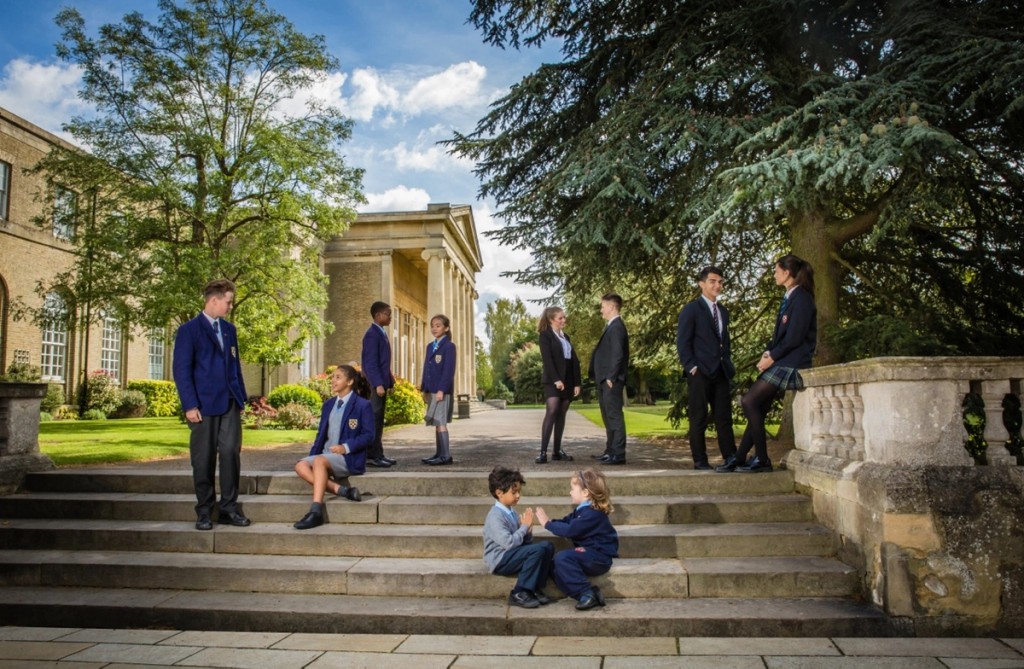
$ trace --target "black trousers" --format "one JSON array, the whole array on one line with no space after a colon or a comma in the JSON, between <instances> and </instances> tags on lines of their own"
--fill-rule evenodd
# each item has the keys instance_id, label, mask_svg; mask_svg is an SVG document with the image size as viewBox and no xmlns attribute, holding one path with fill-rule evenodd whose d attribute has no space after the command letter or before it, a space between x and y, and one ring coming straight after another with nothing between
<instances>
[{"instance_id":1,"label":"black trousers","mask_svg":"<svg viewBox=\"0 0 1024 669\"><path fill-rule=\"evenodd\" d=\"M190 455L197 503L195 509L198 516L210 516L215 502L215 475L219 456L219 465L221 496L219 507L222 514L236 512L240 471L241 429L241 413L238 404L231 400L227 414L212 416L203 414L201 422L188 424L190 429Z\"/></svg>"},{"instance_id":2,"label":"black trousers","mask_svg":"<svg viewBox=\"0 0 1024 669\"><path fill-rule=\"evenodd\" d=\"M374 417L374 439L371 445L367 449L367 460L373 460L381 458L384 454L382 442L382 437L385 418L385 412L387 400L387 392L382 396L378 396L375 389L371 389L370 402Z\"/></svg>"},{"instance_id":3,"label":"black trousers","mask_svg":"<svg viewBox=\"0 0 1024 669\"><path fill-rule=\"evenodd\" d=\"M736 453L736 447L732 419L730 388L730 381L720 370L712 376L705 375L698 370L695 374L686 374L689 390L688 412L690 449L695 464L706 464L708 460L705 432L709 421L709 405L717 432L719 449L723 458L727 458Z\"/></svg>"},{"instance_id":4,"label":"black trousers","mask_svg":"<svg viewBox=\"0 0 1024 669\"><path fill-rule=\"evenodd\" d=\"M623 411L623 401L624 386L623 382L616 382L609 388L607 382L600 382L598 386L598 399L602 418L606 431L606 453L614 457L625 456L626 446L626 435Z\"/></svg>"}]
</instances>

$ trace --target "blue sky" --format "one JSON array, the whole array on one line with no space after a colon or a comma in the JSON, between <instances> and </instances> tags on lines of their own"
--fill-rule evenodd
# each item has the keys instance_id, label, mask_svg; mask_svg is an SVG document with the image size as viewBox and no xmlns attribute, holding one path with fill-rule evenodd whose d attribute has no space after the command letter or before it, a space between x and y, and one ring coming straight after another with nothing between
<instances>
[{"instance_id":1,"label":"blue sky","mask_svg":"<svg viewBox=\"0 0 1024 669\"><path fill-rule=\"evenodd\" d=\"M466 22L472 7L467 0L266 0L270 8L284 15L303 33L324 35L329 50L339 61L339 71L330 76L325 92L355 121L353 139L345 148L349 163L365 169L364 192L369 201L364 211L394 211L424 209L429 201L472 204L480 238L485 268L477 278L477 336L484 336L482 316L487 303L499 297L541 298L543 291L499 278L500 271L524 267L530 261L528 252L499 247L482 234L495 227L495 202L476 199L479 186L470 163L450 157L435 142L450 137L453 130L469 131L486 112L488 104L542 62L558 59L556 50L503 51L484 43L479 32ZM52 19L64 5L77 7L92 35L102 23L117 22L127 12L138 10L151 20L157 19L156 0L27 0L5 3L0 34L0 105L48 130L59 133L62 123L73 115L87 111L76 98L79 74L54 56L59 33Z\"/></svg>"}]
</instances>

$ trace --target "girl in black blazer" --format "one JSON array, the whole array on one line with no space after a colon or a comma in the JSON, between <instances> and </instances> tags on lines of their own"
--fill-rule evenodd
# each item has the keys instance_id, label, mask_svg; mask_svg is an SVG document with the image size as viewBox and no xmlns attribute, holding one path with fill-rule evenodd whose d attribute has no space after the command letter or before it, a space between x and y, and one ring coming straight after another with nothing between
<instances>
[{"instance_id":1,"label":"girl in black blazer","mask_svg":"<svg viewBox=\"0 0 1024 669\"><path fill-rule=\"evenodd\" d=\"M774 272L775 284L785 287L786 292L779 309L771 343L756 365L761 374L741 400L741 405L748 422L736 456L717 468L718 471L771 472L773 468L767 454L765 417L777 395L789 389L800 390L805 386L798 370L810 367L816 344L817 331L812 268L809 263L792 254L787 254L776 262ZM751 448L755 449L755 457L748 463L744 463Z\"/></svg>"},{"instance_id":2,"label":"girl in black blazer","mask_svg":"<svg viewBox=\"0 0 1024 669\"><path fill-rule=\"evenodd\" d=\"M553 432L554 435L554 451L551 459L571 461L573 457L561 449L561 443L567 411L573 399L579 395L581 388L580 363L576 353L563 329L566 321L564 310L559 307L547 307L538 322L539 344L543 362L542 377L545 393L546 412L542 427L542 441L540 453L535 462L542 464L547 462L547 450Z\"/></svg>"}]
</instances>

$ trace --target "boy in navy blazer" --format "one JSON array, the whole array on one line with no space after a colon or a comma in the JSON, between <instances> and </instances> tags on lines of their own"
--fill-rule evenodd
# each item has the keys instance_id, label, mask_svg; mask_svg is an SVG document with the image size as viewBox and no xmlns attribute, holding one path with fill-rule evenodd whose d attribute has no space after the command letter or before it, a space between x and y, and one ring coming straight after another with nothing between
<instances>
[{"instance_id":1,"label":"boy in navy blazer","mask_svg":"<svg viewBox=\"0 0 1024 669\"><path fill-rule=\"evenodd\" d=\"M176 334L173 355L173 376L187 423L190 429L190 453L196 497L197 530L212 530L211 515L215 500L214 476L219 455L221 493L218 522L244 527L251 523L237 507L238 486L240 476L241 414L247 399L242 376L236 328L223 318L231 312L236 288L231 281L224 279L208 282L203 292L205 303L203 311L194 318L180 326Z\"/></svg>"},{"instance_id":2,"label":"boy in navy blazer","mask_svg":"<svg viewBox=\"0 0 1024 669\"><path fill-rule=\"evenodd\" d=\"M717 302L723 287L722 270L714 265L702 269L697 278L702 295L686 305L679 314L677 330L677 351L689 388L688 414L690 448L696 470L710 470L705 439L709 404L714 418L718 439L718 446L724 460L736 453L730 390L731 382L735 374L735 368L731 360L728 311Z\"/></svg>"},{"instance_id":3,"label":"boy in navy blazer","mask_svg":"<svg viewBox=\"0 0 1024 669\"><path fill-rule=\"evenodd\" d=\"M385 302L377 301L371 305L370 311L373 322L366 331L362 340L361 359L362 372L370 385L370 401L374 417L374 439L368 450L367 457L368 464L375 467L386 468L396 464L396 460L385 457L382 442L387 396L394 385L394 378L391 368L392 351L389 338L385 329L392 323L392 308Z\"/></svg>"}]
</instances>

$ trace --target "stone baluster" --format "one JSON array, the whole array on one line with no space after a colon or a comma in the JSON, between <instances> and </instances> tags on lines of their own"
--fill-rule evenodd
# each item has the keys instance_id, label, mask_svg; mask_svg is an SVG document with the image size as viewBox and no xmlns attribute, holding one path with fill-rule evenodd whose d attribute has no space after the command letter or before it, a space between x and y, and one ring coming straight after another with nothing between
<instances>
[{"instance_id":1,"label":"stone baluster","mask_svg":"<svg viewBox=\"0 0 1024 669\"><path fill-rule=\"evenodd\" d=\"M1002 411L1002 400L1011 390L1009 379L989 379L982 381L980 392L985 404L985 413L986 421L984 435L988 446L986 452L989 464L999 466L1016 466L1016 458L1006 450L1005 445L1009 435L1003 422Z\"/></svg>"},{"instance_id":2,"label":"stone baluster","mask_svg":"<svg viewBox=\"0 0 1024 669\"><path fill-rule=\"evenodd\" d=\"M852 396L853 403L854 421L851 433L854 439L854 445L851 454L851 459L860 461L864 460L865 455L863 422L864 408L863 398L860 396L858 384L853 384L855 391Z\"/></svg>"},{"instance_id":3,"label":"stone baluster","mask_svg":"<svg viewBox=\"0 0 1024 669\"><path fill-rule=\"evenodd\" d=\"M832 386L830 395L828 398L831 406L832 420L830 425L828 451L831 456L844 457L844 444L842 436L843 422L843 411L841 394L841 386Z\"/></svg>"},{"instance_id":4,"label":"stone baluster","mask_svg":"<svg viewBox=\"0 0 1024 669\"><path fill-rule=\"evenodd\" d=\"M822 395L824 390L821 387L809 389L811 394L810 403L811 409L810 414L811 424L810 428L811 440L811 448L812 452L821 453L825 453L824 434L824 412Z\"/></svg>"}]
</instances>

